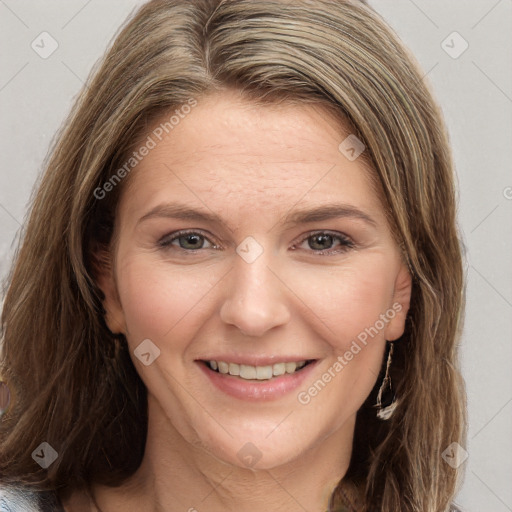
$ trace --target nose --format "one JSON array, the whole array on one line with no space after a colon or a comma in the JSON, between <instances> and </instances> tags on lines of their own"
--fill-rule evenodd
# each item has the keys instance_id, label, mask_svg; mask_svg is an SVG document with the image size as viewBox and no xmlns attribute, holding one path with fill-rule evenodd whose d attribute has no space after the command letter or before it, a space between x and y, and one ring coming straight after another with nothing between
<instances>
[{"instance_id":1,"label":"nose","mask_svg":"<svg viewBox=\"0 0 512 512\"><path fill-rule=\"evenodd\" d=\"M249 263L237 255L234 262L234 268L228 275L227 289L220 312L221 319L225 323L236 327L247 336L260 337L273 328L287 324L291 316L286 300L286 287L277 275L269 267L269 262L265 252L255 261Z\"/></svg>"}]
</instances>

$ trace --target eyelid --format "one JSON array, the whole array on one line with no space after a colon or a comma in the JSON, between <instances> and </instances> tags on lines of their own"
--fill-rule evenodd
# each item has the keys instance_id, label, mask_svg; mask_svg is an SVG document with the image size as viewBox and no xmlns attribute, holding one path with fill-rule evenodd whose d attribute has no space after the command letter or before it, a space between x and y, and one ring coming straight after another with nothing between
<instances>
[{"instance_id":1,"label":"eyelid","mask_svg":"<svg viewBox=\"0 0 512 512\"><path fill-rule=\"evenodd\" d=\"M355 247L356 245L352 238L345 234L341 232L334 231L325 229L321 229L317 230L314 230L308 233L304 236L303 234L298 241L291 246L295 249L297 245L300 245L304 242L309 238L319 234L325 234L331 236L335 239L339 239L342 243L341 244L341 250L328 249L321 251L313 251L315 250L305 251L317 255L331 254L334 255L339 254Z\"/></svg>"},{"instance_id":2,"label":"eyelid","mask_svg":"<svg viewBox=\"0 0 512 512\"><path fill-rule=\"evenodd\" d=\"M300 237L297 241L292 244L292 249L296 250L297 246L302 244L311 237L320 234L325 234L331 236L335 239L340 240L341 244L339 250L328 249L321 251L305 250L314 255L336 255L355 247L356 245L352 239L344 233L325 229L319 229L311 231ZM210 234L206 235L202 229L189 229L179 230L175 232L169 233L163 237L157 242L160 247L164 249L171 247L171 243L183 236L190 234L198 234L210 243L213 247L205 249L218 249L222 250L221 246L210 238L215 238ZM204 249L184 249L180 247L176 247L177 250L190 253L196 253Z\"/></svg>"},{"instance_id":3,"label":"eyelid","mask_svg":"<svg viewBox=\"0 0 512 512\"><path fill-rule=\"evenodd\" d=\"M204 231L200 229L187 229L183 230L179 230L175 232L169 233L165 235L160 239L158 240L157 244L163 248L171 247L171 243L183 236L190 234L198 234L212 244L212 249L218 249L219 245L215 242L210 239L211 235L206 235ZM177 249L187 252L193 252L203 250L201 249L192 249L188 250L178 247Z\"/></svg>"}]
</instances>

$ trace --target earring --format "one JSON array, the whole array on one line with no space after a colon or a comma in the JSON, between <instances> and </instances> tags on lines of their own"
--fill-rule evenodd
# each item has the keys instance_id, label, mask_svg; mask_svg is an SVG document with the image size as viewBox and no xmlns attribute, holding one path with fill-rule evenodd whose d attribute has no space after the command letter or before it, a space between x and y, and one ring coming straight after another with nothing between
<instances>
[{"instance_id":1,"label":"earring","mask_svg":"<svg viewBox=\"0 0 512 512\"><path fill-rule=\"evenodd\" d=\"M385 375L377 396L377 402L375 406L378 410L377 413L377 417L382 420L388 420L392 415L398 403L392 387L391 377L389 372L392 360L394 345L392 341L388 343L390 345L387 359ZM382 398L385 391L387 395L387 399L382 404Z\"/></svg>"},{"instance_id":2,"label":"earring","mask_svg":"<svg viewBox=\"0 0 512 512\"><path fill-rule=\"evenodd\" d=\"M106 357L113 361L118 361L120 353L123 347L123 335L120 333L112 333L113 338L112 341L107 344L106 349Z\"/></svg>"}]
</instances>

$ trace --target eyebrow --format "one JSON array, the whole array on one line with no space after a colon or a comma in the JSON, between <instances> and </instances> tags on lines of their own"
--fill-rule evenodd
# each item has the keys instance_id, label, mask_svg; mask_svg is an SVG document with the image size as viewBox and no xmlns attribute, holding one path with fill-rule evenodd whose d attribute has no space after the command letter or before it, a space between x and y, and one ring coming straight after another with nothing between
<instances>
[{"instance_id":1,"label":"eyebrow","mask_svg":"<svg viewBox=\"0 0 512 512\"><path fill-rule=\"evenodd\" d=\"M287 213L281 221L284 226L289 226L295 224L303 224L330 220L338 218L350 218L361 220L374 227L377 227L377 222L368 214L352 205L342 204L328 204L317 207L297 210ZM218 215L214 213L195 209L183 204L177 203L159 204L153 208L139 219L137 225L146 220L154 218L168 218L216 223L223 226L227 226L226 222Z\"/></svg>"},{"instance_id":2,"label":"eyebrow","mask_svg":"<svg viewBox=\"0 0 512 512\"><path fill-rule=\"evenodd\" d=\"M369 215L355 206L344 204L328 204L319 207L294 211L286 215L283 221L283 225L309 223L329 220L339 218L352 218L364 221L374 227L377 227L377 222Z\"/></svg>"}]
</instances>

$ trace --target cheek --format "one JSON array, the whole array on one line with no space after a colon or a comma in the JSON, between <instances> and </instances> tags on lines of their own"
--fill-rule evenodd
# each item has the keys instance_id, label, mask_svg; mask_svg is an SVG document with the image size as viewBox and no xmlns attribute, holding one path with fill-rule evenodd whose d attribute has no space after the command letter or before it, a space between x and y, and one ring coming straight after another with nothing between
<instances>
[{"instance_id":1,"label":"cheek","mask_svg":"<svg viewBox=\"0 0 512 512\"><path fill-rule=\"evenodd\" d=\"M373 339L383 338L384 328L389 322L383 322L380 317L389 311L393 290L392 268L385 259L372 258L365 261L361 258L355 263L327 269L317 269L311 272L297 272L295 276L289 275L287 280L294 283L293 287L297 294L308 307L309 322L315 322L336 351L346 351L352 340L371 330ZM375 328L379 331L376 335Z\"/></svg>"},{"instance_id":2,"label":"cheek","mask_svg":"<svg viewBox=\"0 0 512 512\"><path fill-rule=\"evenodd\" d=\"M338 411L327 423L326 429L330 432L340 427L348 416L357 412L375 385L382 363L385 346L385 329L394 315L390 315L390 303L393 291L393 268L390 261L373 257L371 261L361 261L335 269L330 268L328 272L303 273L300 279L294 279L298 296L306 298L305 302L310 308L308 323L315 326L316 333L321 333L330 355L311 381L306 383L298 397L299 403L306 405L305 410L314 417L324 415L326 408Z\"/></svg>"},{"instance_id":3,"label":"cheek","mask_svg":"<svg viewBox=\"0 0 512 512\"><path fill-rule=\"evenodd\" d=\"M157 340L172 339L175 346L185 339L182 335L178 335L186 325L190 326L191 319L202 317L207 304L208 293L219 279L211 272L203 270L200 274L187 267L174 268L161 262L155 262L143 255L131 258L120 270L118 274L119 292L129 337L132 344L146 338Z\"/></svg>"}]
</instances>

